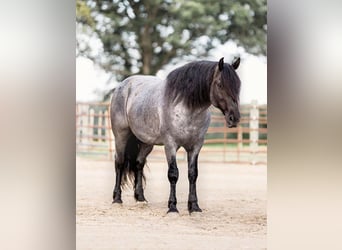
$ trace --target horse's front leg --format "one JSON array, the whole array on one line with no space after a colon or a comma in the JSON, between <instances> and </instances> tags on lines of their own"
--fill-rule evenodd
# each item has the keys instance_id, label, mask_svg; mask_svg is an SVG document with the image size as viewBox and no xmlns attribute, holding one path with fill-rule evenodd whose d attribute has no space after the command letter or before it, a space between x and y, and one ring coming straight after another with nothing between
<instances>
[{"instance_id":1,"label":"horse's front leg","mask_svg":"<svg viewBox=\"0 0 342 250\"><path fill-rule=\"evenodd\" d=\"M176 162L176 154L177 148L173 146L165 146L165 151L167 159L168 165L168 179L170 183L170 194L168 202L168 209L169 207L168 213L171 212L178 212L177 206L176 191L176 184L178 180L179 174L178 168Z\"/></svg>"},{"instance_id":2,"label":"horse's front leg","mask_svg":"<svg viewBox=\"0 0 342 250\"><path fill-rule=\"evenodd\" d=\"M202 212L198 204L197 194L196 189L196 183L198 175L198 156L200 148L196 150L192 150L188 151L188 172L189 188L188 209L189 213L196 212Z\"/></svg>"}]
</instances>

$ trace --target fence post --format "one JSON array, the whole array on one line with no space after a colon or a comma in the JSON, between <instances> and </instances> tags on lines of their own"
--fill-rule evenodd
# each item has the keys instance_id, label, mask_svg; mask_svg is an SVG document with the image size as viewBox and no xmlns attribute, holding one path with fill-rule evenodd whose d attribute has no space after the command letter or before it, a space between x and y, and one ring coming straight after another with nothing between
<instances>
[{"instance_id":1,"label":"fence post","mask_svg":"<svg viewBox=\"0 0 342 250\"><path fill-rule=\"evenodd\" d=\"M250 161L253 166L256 162L256 153L258 149L258 145L259 131L258 132L259 126L259 111L258 107L257 102L256 100L253 100L251 104L250 117L250 144L251 156Z\"/></svg>"},{"instance_id":2,"label":"fence post","mask_svg":"<svg viewBox=\"0 0 342 250\"><path fill-rule=\"evenodd\" d=\"M242 133L242 128L240 123L237 128L238 129L237 134L238 143L237 144L237 160L240 161L240 153L242 149L243 145L243 141L242 143L243 138Z\"/></svg>"},{"instance_id":3,"label":"fence post","mask_svg":"<svg viewBox=\"0 0 342 250\"><path fill-rule=\"evenodd\" d=\"M94 130L94 116L95 114L94 109L90 109L90 105L88 111L89 116L88 131L87 135L89 139L89 148L91 148L91 144L93 143L94 137L93 138Z\"/></svg>"},{"instance_id":4,"label":"fence post","mask_svg":"<svg viewBox=\"0 0 342 250\"><path fill-rule=\"evenodd\" d=\"M104 124L105 128L105 139L107 140L109 152L109 160L112 160L112 148L110 125L109 115L108 106L107 109L104 113L105 125Z\"/></svg>"},{"instance_id":5,"label":"fence post","mask_svg":"<svg viewBox=\"0 0 342 250\"><path fill-rule=\"evenodd\" d=\"M80 135L82 135L82 139L80 142L80 144L84 145L84 146L86 150L88 149L90 140L88 136L89 136L89 127L88 129L89 123L89 114L88 105L80 104L79 105L79 124L78 124L80 127Z\"/></svg>"},{"instance_id":6,"label":"fence post","mask_svg":"<svg viewBox=\"0 0 342 250\"><path fill-rule=\"evenodd\" d=\"M102 117L103 119L102 114L103 116L102 111L101 109L96 115L98 119L98 122L96 127L98 139L98 142L101 143L103 141L102 136L102 120L103 122Z\"/></svg>"},{"instance_id":7,"label":"fence post","mask_svg":"<svg viewBox=\"0 0 342 250\"><path fill-rule=\"evenodd\" d=\"M76 145L81 144L82 142L82 128L83 124L82 117L82 113L80 109L80 105L76 103Z\"/></svg>"},{"instance_id":8,"label":"fence post","mask_svg":"<svg viewBox=\"0 0 342 250\"><path fill-rule=\"evenodd\" d=\"M224 135L223 138L224 138L223 143L223 161L226 162L227 156L226 158L227 150L226 151L227 143L226 144L227 137L227 128L225 123L223 123L224 132L223 135Z\"/></svg>"}]
</instances>

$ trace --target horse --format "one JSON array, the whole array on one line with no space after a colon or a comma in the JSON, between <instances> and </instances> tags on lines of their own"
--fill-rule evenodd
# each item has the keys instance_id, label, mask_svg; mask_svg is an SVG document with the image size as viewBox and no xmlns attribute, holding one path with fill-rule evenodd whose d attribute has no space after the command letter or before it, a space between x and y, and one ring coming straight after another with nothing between
<instances>
[{"instance_id":1,"label":"horse","mask_svg":"<svg viewBox=\"0 0 342 250\"><path fill-rule=\"evenodd\" d=\"M168 178L170 185L170 192L167 212L177 212L176 184L178 180L179 173L176 161L176 153L181 146L187 151L189 188L188 205L189 213L202 211L198 204L196 185L198 174L198 158L210 121L209 107L212 105L218 108L224 116L228 127L236 127L240 119L239 103L240 87L240 79L235 70L237 69L240 63L240 58L235 59L232 64L224 63L224 57L217 62L213 61L197 61L191 62L170 72L165 80L149 75L133 75L122 81L113 91L111 103L111 125L115 140L115 185L113 193L113 203L122 203L121 190L130 181L134 186L134 197L137 202L147 202L144 195L143 185L145 181L143 170L147 157L155 145L164 145L165 153L168 166Z\"/></svg>"}]
</instances>

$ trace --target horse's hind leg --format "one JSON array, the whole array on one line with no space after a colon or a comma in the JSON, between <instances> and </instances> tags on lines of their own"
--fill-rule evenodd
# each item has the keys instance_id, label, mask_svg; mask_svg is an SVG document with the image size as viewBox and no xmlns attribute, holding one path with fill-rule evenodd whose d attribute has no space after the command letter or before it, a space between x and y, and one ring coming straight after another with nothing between
<instances>
[{"instance_id":1,"label":"horse's hind leg","mask_svg":"<svg viewBox=\"0 0 342 250\"><path fill-rule=\"evenodd\" d=\"M141 143L137 159L137 170L135 174L135 181L134 196L137 201L145 201L145 199L143 189L143 184L142 186L143 180L143 169L146 162L146 158L153 148L153 145L149 145Z\"/></svg>"},{"instance_id":2,"label":"horse's hind leg","mask_svg":"<svg viewBox=\"0 0 342 250\"><path fill-rule=\"evenodd\" d=\"M116 178L115 185L113 193L113 203L122 203L121 194L121 181L123 169L123 163L119 163L115 158L115 168Z\"/></svg>"},{"instance_id":3,"label":"horse's hind leg","mask_svg":"<svg viewBox=\"0 0 342 250\"><path fill-rule=\"evenodd\" d=\"M125 130L116 135L115 140L116 149L115 160L115 169L116 177L115 186L113 192L113 203L122 203L121 194L121 184L123 172L124 172L125 164L129 164L128 163L125 159L125 151L126 145L130 136L131 136L131 132L129 130Z\"/></svg>"}]
</instances>

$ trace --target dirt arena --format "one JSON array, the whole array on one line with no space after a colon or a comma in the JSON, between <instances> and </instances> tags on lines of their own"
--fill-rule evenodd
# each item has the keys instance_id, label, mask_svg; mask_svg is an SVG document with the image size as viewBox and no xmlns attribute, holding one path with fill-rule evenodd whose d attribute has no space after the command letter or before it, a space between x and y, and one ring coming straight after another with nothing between
<instances>
[{"instance_id":1,"label":"dirt arena","mask_svg":"<svg viewBox=\"0 0 342 250\"><path fill-rule=\"evenodd\" d=\"M190 215L187 211L188 183L187 176L187 166L185 162L178 163L180 175L177 185L177 197L179 214L166 214L169 191L169 183L167 177L167 166L165 162L149 162L145 172L147 179L145 194L148 204L136 204L133 198L133 189L124 190L122 194L123 205L112 204L112 191L114 183L114 164L109 161L98 161L81 158L77 158L76 165L77 172L76 193L76 207L77 249L266 249L266 234L267 230L266 203L267 171L266 166L257 166L199 163L199 175L197 183L197 192L200 206L204 212Z\"/></svg>"}]
</instances>

